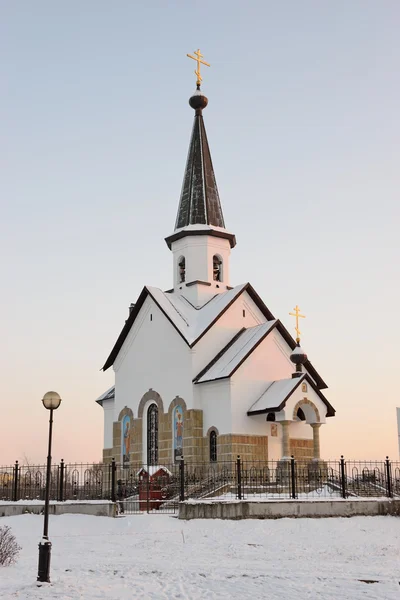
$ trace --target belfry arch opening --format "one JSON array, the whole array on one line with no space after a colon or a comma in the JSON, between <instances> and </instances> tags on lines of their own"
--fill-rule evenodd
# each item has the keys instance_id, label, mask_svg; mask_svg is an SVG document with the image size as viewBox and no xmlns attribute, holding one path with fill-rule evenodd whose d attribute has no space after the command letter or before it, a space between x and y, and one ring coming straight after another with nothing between
<instances>
[{"instance_id":1,"label":"belfry arch opening","mask_svg":"<svg viewBox=\"0 0 400 600\"><path fill-rule=\"evenodd\" d=\"M218 255L214 255L213 258L213 280L218 282L222 282L223 280L223 263L222 258Z\"/></svg>"},{"instance_id":2,"label":"belfry arch opening","mask_svg":"<svg viewBox=\"0 0 400 600\"><path fill-rule=\"evenodd\" d=\"M180 256L178 260L178 282L181 283L185 282L186 278L186 261L184 256Z\"/></svg>"}]
</instances>

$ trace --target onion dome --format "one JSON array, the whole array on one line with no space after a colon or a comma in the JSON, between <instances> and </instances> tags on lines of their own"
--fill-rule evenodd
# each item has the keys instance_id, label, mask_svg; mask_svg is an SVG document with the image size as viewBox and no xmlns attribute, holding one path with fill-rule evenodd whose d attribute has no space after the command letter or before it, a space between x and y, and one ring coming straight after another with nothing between
<instances>
[{"instance_id":1,"label":"onion dome","mask_svg":"<svg viewBox=\"0 0 400 600\"><path fill-rule=\"evenodd\" d=\"M306 354L299 344L298 342L290 357L291 362L295 364L296 366L299 365L303 365L307 360L307 356Z\"/></svg>"},{"instance_id":2,"label":"onion dome","mask_svg":"<svg viewBox=\"0 0 400 600\"><path fill-rule=\"evenodd\" d=\"M208 99L201 91L199 85L198 87L194 94L190 97L189 101L189 105L195 110L200 112L207 107L208 103Z\"/></svg>"}]
</instances>

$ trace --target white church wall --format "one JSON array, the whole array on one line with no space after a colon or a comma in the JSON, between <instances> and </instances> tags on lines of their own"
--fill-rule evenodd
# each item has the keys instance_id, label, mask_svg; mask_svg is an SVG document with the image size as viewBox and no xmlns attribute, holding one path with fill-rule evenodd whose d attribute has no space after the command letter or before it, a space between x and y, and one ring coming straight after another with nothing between
<instances>
[{"instance_id":1,"label":"white church wall","mask_svg":"<svg viewBox=\"0 0 400 600\"><path fill-rule=\"evenodd\" d=\"M172 243L174 278L174 289L179 291L195 306L201 306L216 294L226 291L226 286L229 285L229 266L230 244L228 240L210 236L203 235L201 236L189 236ZM218 256L222 262L222 280L218 282L213 280L213 260L214 255ZM185 259L185 282L180 282L180 269L179 264L183 256ZM195 281L205 282L209 285L197 284L188 286L185 284L194 282Z\"/></svg>"},{"instance_id":2,"label":"white church wall","mask_svg":"<svg viewBox=\"0 0 400 600\"><path fill-rule=\"evenodd\" d=\"M104 443L103 448L108 449L113 447L113 431L114 409L114 399L110 399L102 401L102 407L104 411Z\"/></svg>"},{"instance_id":3,"label":"white church wall","mask_svg":"<svg viewBox=\"0 0 400 600\"><path fill-rule=\"evenodd\" d=\"M116 400L113 420L117 420L119 413L123 407L128 406L133 412L136 419L138 406L143 395L151 388L160 394L163 401L165 411L167 411L170 403L177 395L183 398L189 408L193 408L193 397L191 377L191 365L190 350L185 342L151 298L147 297L141 310L122 347L114 366L115 372Z\"/></svg>"},{"instance_id":4,"label":"white church wall","mask_svg":"<svg viewBox=\"0 0 400 600\"><path fill-rule=\"evenodd\" d=\"M278 424L271 422L267 422L266 424L268 428L267 430L268 440L268 461L279 461L282 457L282 426ZM275 424L275 428L274 428L276 435L272 436L272 428ZM263 415L265 419L267 415Z\"/></svg>"},{"instance_id":5,"label":"white church wall","mask_svg":"<svg viewBox=\"0 0 400 600\"><path fill-rule=\"evenodd\" d=\"M210 427L217 427L219 434L227 434L232 433L231 408L230 405L230 380L220 380L220 381L204 383L196 386L199 391L200 408L203 408L203 432L205 436Z\"/></svg>"},{"instance_id":6,"label":"white church wall","mask_svg":"<svg viewBox=\"0 0 400 600\"><path fill-rule=\"evenodd\" d=\"M253 432L253 420L247 416L247 412L251 406L262 394L270 382L281 379L291 377L294 367L289 358L290 350L286 343L277 331L273 330L253 352L232 376L232 412L233 428L236 433L249 434ZM287 349L285 354L285 344Z\"/></svg>"},{"instance_id":7,"label":"white church wall","mask_svg":"<svg viewBox=\"0 0 400 600\"><path fill-rule=\"evenodd\" d=\"M223 264L223 279L221 284L225 285L229 285L229 266L230 244L228 240L211 236L203 235L196 235L182 238L171 244L173 256L174 280L174 288L178 288L181 284L179 274L179 268L178 264L181 256L185 257L185 282L199 281L213 282L213 256L216 254L221 257Z\"/></svg>"},{"instance_id":8,"label":"white church wall","mask_svg":"<svg viewBox=\"0 0 400 600\"><path fill-rule=\"evenodd\" d=\"M185 237L178 240L171 245L173 256L174 280L174 289L179 288L182 284L179 277L179 267L178 265L180 257L185 257L185 283L197 280L208 281L207 258L207 251L206 236L194 236L192 237ZM185 287L184 285L181 290L184 291Z\"/></svg>"}]
</instances>

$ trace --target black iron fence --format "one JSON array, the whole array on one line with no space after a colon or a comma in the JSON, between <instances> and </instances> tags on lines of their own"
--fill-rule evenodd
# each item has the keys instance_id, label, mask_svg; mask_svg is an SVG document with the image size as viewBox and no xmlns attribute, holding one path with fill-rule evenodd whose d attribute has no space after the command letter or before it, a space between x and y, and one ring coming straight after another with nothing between
<instances>
[{"instance_id":1,"label":"black iron fence","mask_svg":"<svg viewBox=\"0 0 400 600\"><path fill-rule=\"evenodd\" d=\"M177 463L152 466L137 464L121 465L113 461L106 464L68 464L62 463L52 466L50 482L50 499L54 501L74 500L79 501L109 500L117 503L121 512L135 512L148 511L175 512L180 501L189 499L232 500L268 499L275 500L293 499L387 497L400 496L400 463L390 461L388 457L383 461L348 461L343 458L335 461L302 461L293 459L277 461L244 461L238 457L236 461L212 463L193 463L182 460ZM0 467L0 501L41 500L45 499L46 466L19 465L17 461L12 467Z\"/></svg>"}]
</instances>

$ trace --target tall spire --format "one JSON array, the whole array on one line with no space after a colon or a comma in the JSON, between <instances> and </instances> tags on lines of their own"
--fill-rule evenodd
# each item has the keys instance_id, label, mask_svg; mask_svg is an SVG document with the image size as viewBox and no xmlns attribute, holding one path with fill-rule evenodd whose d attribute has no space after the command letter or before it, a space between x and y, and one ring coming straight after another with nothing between
<instances>
[{"instance_id":1,"label":"tall spire","mask_svg":"<svg viewBox=\"0 0 400 600\"><path fill-rule=\"evenodd\" d=\"M202 224L225 228L224 220L216 181L209 148L202 112L208 103L208 99L202 93L198 84L197 89L189 101L190 106L195 110L195 115L182 189L176 221L175 230L191 225Z\"/></svg>"},{"instance_id":2,"label":"tall spire","mask_svg":"<svg viewBox=\"0 0 400 600\"><path fill-rule=\"evenodd\" d=\"M230 287L229 268L229 259L231 250L236 244L235 235L226 230L202 114L209 101L200 88L202 78L200 71L201 65L210 66L203 59L202 55L198 49L190 58L196 61L197 89L188 102L195 112L195 116L174 232L164 239L173 255L173 271L174 291L182 295L196 307L200 307L214 295L225 291Z\"/></svg>"}]
</instances>

